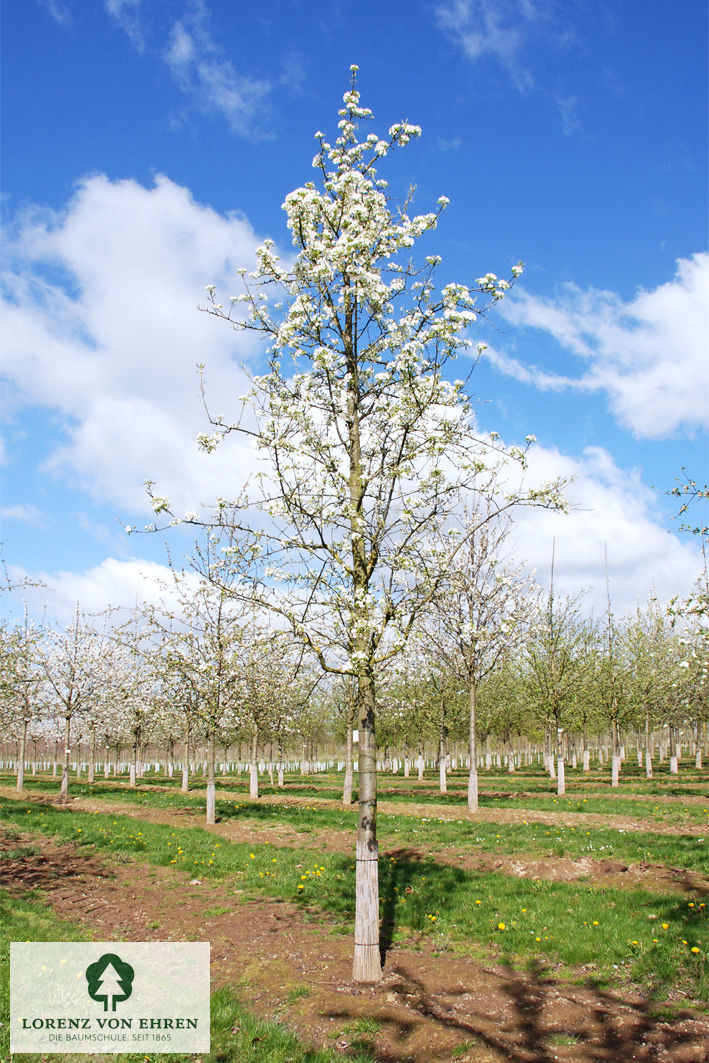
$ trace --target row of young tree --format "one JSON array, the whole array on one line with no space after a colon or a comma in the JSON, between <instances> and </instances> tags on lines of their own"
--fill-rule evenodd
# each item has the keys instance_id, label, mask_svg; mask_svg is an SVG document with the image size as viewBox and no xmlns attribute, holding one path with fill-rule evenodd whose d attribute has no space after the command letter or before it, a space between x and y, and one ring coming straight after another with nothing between
<instances>
[{"instance_id":1,"label":"row of young tree","mask_svg":"<svg viewBox=\"0 0 709 1063\"><path fill-rule=\"evenodd\" d=\"M219 497L213 506L182 514L150 483L149 492L157 520L207 529L207 546L194 557L201 582L195 620L156 613L117 646L107 634L92 635L79 615L68 632L24 633L29 652L11 684L28 714L41 689L51 691L66 724L64 776L68 778L70 724L99 699L99 675L111 673L114 703L128 713L126 727L137 736L151 719L191 705L201 718L208 750L208 816L214 816L214 749L229 712L265 734L261 711L285 733L318 697L342 705L358 733L358 801L354 981L380 980L376 719L388 705L422 705L421 718L437 719L443 735L464 703L469 735L469 806L477 807L478 732L497 688L496 719L519 718L519 703L543 715L548 733L559 736L587 701L578 692L591 684L585 631L551 595L548 607L530 611L527 580L504 564L505 521L522 505L564 509L563 483L530 484L525 455L534 438L509 446L479 425L464 381L452 379L452 361L461 350L471 370L476 362L468 332L513 286L523 269L515 265L506 280L491 272L463 283L438 284L441 260L429 243L449 200L443 195L432 212L412 216L409 196L396 205L376 170L388 154L419 136L421 129L405 121L359 139L358 126L373 116L360 102L354 67L333 143L316 133L315 180L292 191L283 203L295 251L284 262L269 239L257 250L254 270L241 269L227 303L208 284L206 312L266 343L267 370L238 401L235 418L209 414L211 429L198 440L207 453L235 438L236 495ZM592 650L599 663L590 712L608 712L615 749L631 700L620 662L626 646L609 616L604 651ZM653 718L671 710L650 691L643 707ZM243 457L258 473L243 485ZM419 240L427 252L415 263L411 250ZM694 657L683 658L694 680Z\"/></svg>"},{"instance_id":2,"label":"row of young tree","mask_svg":"<svg viewBox=\"0 0 709 1063\"><path fill-rule=\"evenodd\" d=\"M667 747L670 772L677 772L679 741L692 748L699 767L706 738L709 686L709 651L704 625L691 620L678 625L676 610L663 609L655 599L628 621L584 618L577 603L542 593L524 573L481 553L480 566L469 548L448 586L378 681L380 761L390 767L394 757L406 772L414 761L420 773L433 752L443 793L451 757L469 769L468 808L478 808L478 772L503 758L512 772L523 749L540 748L559 795L564 793L566 764L590 768L591 750L610 744L611 785L618 786L623 743L642 748L646 775L652 776L653 746ZM16 742L17 788L22 791L29 742L46 757L53 746L54 772L61 741L61 798L67 799L71 761L86 762L89 783L99 762L106 774L127 763L130 785L137 785L145 759L159 759L170 776L179 761L183 791L189 788L190 763L204 762L207 788L206 822L215 823L215 778L219 765L248 762L251 797L259 797L259 764L266 762L282 786L286 764L298 759L302 770L322 756L335 757L345 767L344 803L350 803L356 750L356 703L352 681L323 682L322 674L305 660L301 646L285 631L259 623L257 611L228 597L223 587L176 574L171 607L138 610L122 625L109 613L100 625L77 613L68 628L38 627L26 619L0 629L2 738Z\"/></svg>"}]
</instances>

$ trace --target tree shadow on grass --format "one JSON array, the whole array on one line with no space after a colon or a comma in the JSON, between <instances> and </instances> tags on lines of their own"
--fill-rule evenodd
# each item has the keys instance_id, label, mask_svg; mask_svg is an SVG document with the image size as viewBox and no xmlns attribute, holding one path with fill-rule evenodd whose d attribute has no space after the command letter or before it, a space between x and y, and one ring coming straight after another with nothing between
<instances>
[{"instance_id":1,"label":"tree shadow on grass","mask_svg":"<svg viewBox=\"0 0 709 1063\"><path fill-rule=\"evenodd\" d=\"M468 885L469 875L459 869L422 859L420 853L407 847L387 851L386 856L380 856L379 884L381 905L380 916L380 954L383 967L393 942L397 926L402 925L417 931L430 928L436 907L436 901L443 897L450 903L457 889Z\"/></svg>"}]
</instances>

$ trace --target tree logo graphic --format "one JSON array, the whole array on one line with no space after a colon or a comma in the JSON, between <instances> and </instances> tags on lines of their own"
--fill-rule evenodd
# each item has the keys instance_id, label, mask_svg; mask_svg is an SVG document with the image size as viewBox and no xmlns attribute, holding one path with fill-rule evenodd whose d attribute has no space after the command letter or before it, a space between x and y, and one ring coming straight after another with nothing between
<instances>
[{"instance_id":1,"label":"tree logo graphic","mask_svg":"<svg viewBox=\"0 0 709 1063\"><path fill-rule=\"evenodd\" d=\"M132 995L132 984L134 977L134 969L115 954L107 953L86 969L85 975L87 980L89 996L94 1000L103 1001L105 1011L115 1011L117 1002L126 1001Z\"/></svg>"}]
</instances>

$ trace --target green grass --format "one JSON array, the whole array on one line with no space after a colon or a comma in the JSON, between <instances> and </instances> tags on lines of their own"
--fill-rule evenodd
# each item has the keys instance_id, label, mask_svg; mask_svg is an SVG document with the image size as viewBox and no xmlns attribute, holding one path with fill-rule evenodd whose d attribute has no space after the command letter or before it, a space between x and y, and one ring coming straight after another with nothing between
<instances>
[{"instance_id":1,"label":"green grass","mask_svg":"<svg viewBox=\"0 0 709 1063\"><path fill-rule=\"evenodd\" d=\"M305 985L299 985L291 988L288 992L286 997L286 1001L289 1005L304 997L308 997L311 991L309 987Z\"/></svg>"},{"instance_id":2,"label":"green grass","mask_svg":"<svg viewBox=\"0 0 709 1063\"><path fill-rule=\"evenodd\" d=\"M402 845L431 847L438 851L450 845L464 852L490 852L503 855L523 853L527 856L611 859L630 863L649 862L706 873L706 837L663 834L651 831L642 832L613 827L597 827L583 824L551 826L524 820L525 808L519 807L519 821L513 824L467 819L453 819L436 816L434 809L430 817L379 813L378 822L380 843L384 849ZM280 803L272 804L249 800L235 801L217 801L217 814L223 822L237 819L262 827L289 828L296 832L314 834L326 829L354 833L357 810ZM137 803L146 808L165 807L165 794L111 789L107 792L86 787L86 796L129 797L126 803ZM168 804L200 813L202 799L196 795L170 795ZM577 804L589 809L582 798L551 799L550 809L557 811L578 811ZM605 802L612 806L615 797Z\"/></svg>"},{"instance_id":3,"label":"green grass","mask_svg":"<svg viewBox=\"0 0 709 1063\"><path fill-rule=\"evenodd\" d=\"M549 1044L555 1046L570 1046L578 1044L580 1040L579 1035L561 1032L553 1033L549 1036Z\"/></svg>"},{"instance_id":4,"label":"green grass","mask_svg":"<svg viewBox=\"0 0 709 1063\"><path fill-rule=\"evenodd\" d=\"M709 820L709 771L685 772L683 782L674 776L650 780L626 772L619 790L612 790L603 775L569 771L567 796L559 797L555 794L555 784L545 773L527 769L510 775L495 775L482 772L480 776L480 806L487 809L508 808L547 811L566 811L614 816L619 815L677 824L702 824ZM131 788L123 781L97 779L93 785L81 780L72 783L70 795L96 800L107 799L140 805L200 812L204 807L204 780L197 777L189 794L182 794L174 780L157 777ZM429 777L422 782L401 776L381 775L379 779L379 800L447 806L465 809L468 777L459 771L449 775L449 793L439 794L436 780ZM301 776L287 776L285 790L278 790L262 779L261 796L341 802L341 775L323 774L306 783ZM58 791L58 782L47 776L35 777L26 778L26 791L54 796ZM218 791L227 791L246 798L247 783L232 775L217 778ZM706 797L706 802L682 804L681 798ZM11 784L12 778L5 773L0 779Z\"/></svg>"},{"instance_id":5,"label":"green grass","mask_svg":"<svg viewBox=\"0 0 709 1063\"><path fill-rule=\"evenodd\" d=\"M640 981L659 995L673 984L698 999L707 991L707 909L702 898L627 889L599 888L588 882L560 883L471 871L436 863L434 856L418 859L405 856L380 860L380 897L384 940L399 940L415 935L429 935L439 949L468 949L515 964L533 958L568 967L584 967L612 978ZM54 835L99 852L175 868L193 876L215 879L250 896L262 895L292 901L309 914L325 916L338 926L351 926L354 913L354 864L341 854L235 843L197 826L176 829L127 816L90 813L5 801L5 816L18 826ZM506 834L516 837L519 825L498 826L499 841L514 848ZM691 843L697 839L668 839L652 835L661 842ZM435 821L436 831L457 826ZM633 836L623 836L628 846Z\"/></svg>"},{"instance_id":6,"label":"green grass","mask_svg":"<svg viewBox=\"0 0 709 1063\"><path fill-rule=\"evenodd\" d=\"M304 1046L287 1027L276 1021L263 1022L250 1015L230 990L223 988L211 996L211 1053L198 1056L205 1063L335 1063L342 1058L340 1054L327 1049L312 1049ZM37 896L9 899L5 891L0 891L0 1043L0 1061L9 1063L9 945L11 941L74 941L89 940L85 932L68 922L61 920ZM97 1057L92 1055L58 1053L50 1056L57 1063L88 1063ZM109 1056L118 1063L144 1063L148 1058L142 1052ZM11 1057L24 1063L44 1063L46 1056L22 1053ZM159 1054L153 1058L159 1063L178 1063L186 1057L181 1054ZM372 1063L372 1052L362 1049L350 1057L356 1063Z\"/></svg>"}]
</instances>

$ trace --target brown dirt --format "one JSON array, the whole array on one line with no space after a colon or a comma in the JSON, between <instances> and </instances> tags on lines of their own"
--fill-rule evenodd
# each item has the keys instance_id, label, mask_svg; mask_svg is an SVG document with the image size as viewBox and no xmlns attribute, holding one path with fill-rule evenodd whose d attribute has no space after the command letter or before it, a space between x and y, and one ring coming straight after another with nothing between
<instances>
[{"instance_id":1,"label":"brown dirt","mask_svg":"<svg viewBox=\"0 0 709 1063\"><path fill-rule=\"evenodd\" d=\"M423 844L415 847L380 849L383 857L405 855L407 859L420 859L433 855L437 862L467 870L492 871L523 877L565 882L588 878L601 885L635 887L656 891L709 895L709 877L690 870L649 863L626 863L616 860L552 857L530 859L521 854L466 853L452 844L442 849ZM283 824L263 827L238 819L219 823L207 829L230 841L253 844L269 843L275 847L292 847L333 852L353 853L353 834L348 831L320 829L315 837L309 832L300 832ZM183 826L186 818L204 827L204 812L191 806L181 810L147 809L127 802L84 799L70 798L70 807L85 811L99 811L136 817L154 823ZM562 814L546 813L543 822L557 826L562 820ZM25 793L22 800L46 802L46 797ZM0 786L0 792L16 798L16 792ZM621 820L624 829L634 830L631 821ZM507 815L496 815L493 821L506 822ZM528 822L535 821L531 814L524 813ZM430 806L420 806L421 812L430 811ZM282 804L293 804L292 799L282 800ZM519 815L512 817L518 822Z\"/></svg>"},{"instance_id":2,"label":"brown dirt","mask_svg":"<svg viewBox=\"0 0 709 1063\"><path fill-rule=\"evenodd\" d=\"M40 888L57 914L86 928L98 940L210 940L214 986L233 985L250 1010L268 1018L279 1012L307 1041L337 1047L346 1060L358 1018L376 1018L382 1025L372 1040L380 1063L446 1063L455 1058L467 1063L621 1063L633 1060L643 1063L706 1063L709 1020L689 1010L679 1011L671 1021L658 1020L640 993L569 985L540 969L523 972L461 956L434 953L431 943L423 939L420 951L394 946L387 955L384 981L374 988L352 985L350 939L334 933L327 920L305 926L302 912L288 903L243 900L229 884L208 884L171 868L153 868L127 858L110 862L35 834L24 834L11 845L31 845L35 852L6 862L4 884L12 894ZM310 993L289 1005L288 991L306 986Z\"/></svg>"}]
</instances>

